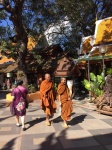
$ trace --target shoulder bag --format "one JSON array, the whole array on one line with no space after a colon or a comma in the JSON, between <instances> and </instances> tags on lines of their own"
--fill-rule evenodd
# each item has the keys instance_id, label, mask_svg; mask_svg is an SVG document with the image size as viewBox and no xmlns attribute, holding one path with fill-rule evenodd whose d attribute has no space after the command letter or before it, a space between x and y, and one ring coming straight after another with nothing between
<instances>
[{"instance_id":1,"label":"shoulder bag","mask_svg":"<svg viewBox=\"0 0 112 150\"><path fill-rule=\"evenodd\" d=\"M25 102L25 107L28 108L28 102L24 96L22 92L19 88L16 88L20 91L22 98L21 96L21 101Z\"/></svg>"}]
</instances>

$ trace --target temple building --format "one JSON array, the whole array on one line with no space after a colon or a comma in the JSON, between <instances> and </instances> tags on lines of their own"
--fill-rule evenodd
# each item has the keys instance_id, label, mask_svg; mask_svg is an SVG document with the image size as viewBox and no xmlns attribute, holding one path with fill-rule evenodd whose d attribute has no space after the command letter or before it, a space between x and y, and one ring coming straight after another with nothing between
<instances>
[{"instance_id":1,"label":"temple building","mask_svg":"<svg viewBox=\"0 0 112 150\"><path fill-rule=\"evenodd\" d=\"M102 55L104 55L104 62L106 69L112 67L112 17L108 17L110 18L104 18L106 19L96 21L95 34L91 36L85 37L82 38L81 49L79 51L79 57L77 61L77 65L81 68L85 69L86 75L87 78L88 70L88 62L90 65L90 73L91 71L96 74L100 74L102 72L103 66L102 59ZM105 52L101 53L100 49L103 47L101 46L105 47Z\"/></svg>"}]
</instances>

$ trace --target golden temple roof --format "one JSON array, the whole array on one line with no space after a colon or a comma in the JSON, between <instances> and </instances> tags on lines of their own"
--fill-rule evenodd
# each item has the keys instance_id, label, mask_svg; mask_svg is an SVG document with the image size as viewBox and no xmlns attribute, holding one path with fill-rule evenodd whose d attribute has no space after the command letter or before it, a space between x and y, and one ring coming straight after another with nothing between
<instances>
[{"instance_id":1,"label":"golden temple roof","mask_svg":"<svg viewBox=\"0 0 112 150\"><path fill-rule=\"evenodd\" d=\"M91 43L90 45L90 40L91 36L87 36L89 37L83 37L82 42L83 40L82 45L82 54L87 53L85 54L89 53L92 48Z\"/></svg>"},{"instance_id":2,"label":"golden temple roof","mask_svg":"<svg viewBox=\"0 0 112 150\"><path fill-rule=\"evenodd\" d=\"M100 45L102 43L109 44L107 43L112 43L112 17L108 17L110 18L104 18L106 19L96 21L95 33L94 37L95 35L95 43L93 44L98 45Z\"/></svg>"},{"instance_id":3,"label":"golden temple roof","mask_svg":"<svg viewBox=\"0 0 112 150\"><path fill-rule=\"evenodd\" d=\"M102 44L106 44L107 46L107 51L105 55L106 56L112 55L112 17L110 17L102 20L100 20L96 21L95 35L91 36L85 37L82 38L82 54L86 53L87 54L91 51L92 47L90 43L90 39L93 38L94 40L93 45L94 49L96 46L96 48L91 54L91 56L97 56L101 55L99 51L98 45L99 47Z\"/></svg>"}]
</instances>

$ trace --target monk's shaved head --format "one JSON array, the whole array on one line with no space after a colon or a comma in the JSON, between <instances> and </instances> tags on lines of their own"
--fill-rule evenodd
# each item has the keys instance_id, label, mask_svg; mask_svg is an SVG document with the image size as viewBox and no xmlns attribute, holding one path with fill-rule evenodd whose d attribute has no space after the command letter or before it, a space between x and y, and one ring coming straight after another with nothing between
<instances>
[{"instance_id":1,"label":"monk's shaved head","mask_svg":"<svg viewBox=\"0 0 112 150\"><path fill-rule=\"evenodd\" d=\"M61 83L66 84L66 78L65 77L61 77Z\"/></svg>"},{"instance_id":2,"label":"monk's shaved head","mask_svg":"<svg viewBox=\"0 0 112 150\"><path fill-rule=\"evenodd\" d=\"M51 77L50 74L46 73L45 75L45 79L49 81L50 81Z\"/></svg>"},{"instance_id":3,"label":"monk's shaved head","mask_svg":"<svg viewBox=\"0 0 112 150\"><path fill-rule=\"evenodd\" d=\"M61 77L61 81L63 80L67 80L66 79L65 77Z\"/></svg>"}]
</instances>

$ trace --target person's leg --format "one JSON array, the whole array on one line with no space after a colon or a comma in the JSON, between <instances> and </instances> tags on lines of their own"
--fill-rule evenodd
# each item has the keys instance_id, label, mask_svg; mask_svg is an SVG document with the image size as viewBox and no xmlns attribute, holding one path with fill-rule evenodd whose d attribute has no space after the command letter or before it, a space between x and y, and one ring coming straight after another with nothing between
<instances>
[{"instance_id":1,"label":"person's leg","mask_svg":"<svg viewBox=\"0 0 112 150\"><path fill-rule=\"evenodd\" d=\"M50 115L46 114L46 121L50 122L49 121L49 116Z\"/></svg>"},{"instance_id":2,"label":"person's leg","mask_svg":"<svg viewBox=\"0 0 112 150\"><path fill-rule=\"evenodd\" d=\"M67 122L65 118L66 118L65 112L65 108L66 104L62 104L64 105L61 105L61 117L63 121L63 126L66 128L68 128Z\"/></svg>"},{"instance_id":3,"label":"person's leg","mask_svg":"<svg viewBox=\"0 0 112 150\"><path fill-rule=\"evenodd\" d=\"M68 125L66 120L64 120L62 116L61 117L63 121L63 125L62 126L66 128L68 128Z\"/></svg>"},{"instance_id":4,"label":"person's leg","mask_svg":"<svg viewBox=\"0 0 112 150\"><path fill-rule=\"evenodd\" d=\"M67 122L68 121L63 120L64 122L64 127L67 128L68 127Z\"/></svg>"},{"instance_id":5,"label":"person's leg","mask_svg":"<svg viewBox=\"0 0 112 150\"><path fill-rule=\"evenodd\" d=\"M17 126L21 125L19 123L19 116L15 116L16 124Z\"/></svg>"},{"instance_id":6,"label":"person's leg","mask_svg":"<svg viewBox=\"0 0 112 150\"><path fill-rule=\"evenodd\" d=\"M46 125L49 126L51 125L49 120L49 116L50 115L46 114Z\"/></svg>"},{"instance_id":7,"label":"person's leg","mask_svg":"<svg viewBox=\"0 0 112 150\"><path fill-rule=\"evenodd\" d=\"M51 125L49 119L50 109L46 107L46 125L49 126Z\"/></svg>"},{"instance_id":8,"label":"person's leg","mask_svg":"<svg viewBox=\"0 0 112 150\"><path fill-rule=\"evenodd\" d=\"M21 121L23 130L25 127L25 116L21 116Z\"/></svg>"}]
</instances>

